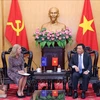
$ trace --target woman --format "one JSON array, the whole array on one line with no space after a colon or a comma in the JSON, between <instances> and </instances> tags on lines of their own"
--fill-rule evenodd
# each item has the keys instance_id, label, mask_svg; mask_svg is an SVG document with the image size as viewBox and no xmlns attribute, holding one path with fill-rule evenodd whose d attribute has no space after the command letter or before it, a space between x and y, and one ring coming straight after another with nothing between
<instances>
[{"instance_id":1,"label":"woman","mask_svg":"<svg viewBox=\"0 0 100 100\"><path fill-rule=\"evenodd\" d=\"M27 77L19 74L20 73L24 73L24 61L23 57L24 58L22 53L21 55L21 46L17 44L16 43L13 47L8 60L9 66L8 70L7 71L8 75L18 86L18 90L16 94L19 98L25 97L23 91L26 83Z\"/></svg>"}]
</instances>

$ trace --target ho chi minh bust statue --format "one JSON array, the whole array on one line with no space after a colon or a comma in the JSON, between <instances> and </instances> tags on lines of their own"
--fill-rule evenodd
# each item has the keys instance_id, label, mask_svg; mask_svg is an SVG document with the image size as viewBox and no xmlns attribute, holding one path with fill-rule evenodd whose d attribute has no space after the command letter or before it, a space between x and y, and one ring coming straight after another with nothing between
<instances>
[{"instance_id":1,"label":"ho chi minh bust statue","mask_svg":"<svg viewBox=\"0 0 100 100\"><path fill-rule=\"evenodd\" d=\"M51 7L53 8L50 8L48 14L50 18L50 22L48 22L44 24L43 24L41 28L45 28L49 31L56 32L57 31L61 31L66 29L66 25L64 25L64 24L57 21L57 20L59 16L59 9L55 7Z\"/></svg>"}]
</instances>

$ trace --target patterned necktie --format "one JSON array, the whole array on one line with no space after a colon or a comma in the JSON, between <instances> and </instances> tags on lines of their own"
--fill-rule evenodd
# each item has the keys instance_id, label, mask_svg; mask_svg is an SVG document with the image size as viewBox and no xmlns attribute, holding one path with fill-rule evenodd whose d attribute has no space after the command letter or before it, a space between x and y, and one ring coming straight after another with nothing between
<instances>
[{"instance_id":1,"label":"patterned necktie","mask_svg":"<svg viewBox=\"0 0 100 100\"><path fill-rule=\"evenodd\" d=\"M79 55L79 57L78 62L79 60L78 65L79 69L79 73L82 73L82 55Z\"/></svg>"}]
</instances>

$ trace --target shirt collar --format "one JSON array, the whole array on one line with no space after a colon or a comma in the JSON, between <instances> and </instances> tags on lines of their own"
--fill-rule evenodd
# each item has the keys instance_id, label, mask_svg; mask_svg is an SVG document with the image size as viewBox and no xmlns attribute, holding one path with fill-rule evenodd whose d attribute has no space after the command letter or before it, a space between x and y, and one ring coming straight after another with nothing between
<instances>
[{"instance_id":1,"label":"shirt collar","mask_svg":"<svg viewBox=\"0 0 100 100\"><path fill-rule=\"evenodd\" d=\"M77 54L80 55L82 55L83 57L84 53L81 54Z\"/></svg>"}]
</instances>

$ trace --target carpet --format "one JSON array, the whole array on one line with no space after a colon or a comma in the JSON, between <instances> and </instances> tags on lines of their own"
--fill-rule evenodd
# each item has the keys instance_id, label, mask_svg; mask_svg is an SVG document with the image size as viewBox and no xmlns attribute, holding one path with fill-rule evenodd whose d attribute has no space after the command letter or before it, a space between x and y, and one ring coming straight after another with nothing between
<instances>
[{"instance_id":1,"label":"carpet","mask_svg":"<svg viewBox=\"0 0 100 100\"><path fill-rule=\"evenodd\" d=\"M10 88L7 92L7 98L0 98L0 100L30 100L31 96L27 96L24 98L17 98L16 96L17 86L14 84L12 84L11 83ZM89 86L87 93L86 91L86 99L84 99L85 100L100 100L100 97L96 97L96 96L92 88L92 86L90 83ZM77 99L74 100L82 100L83 100L83 99L81 99L81 92L79 89L78 93L79 95ZM66 96L66 100L73 100L72 97Z\"/></svg>"}]
</instances>

